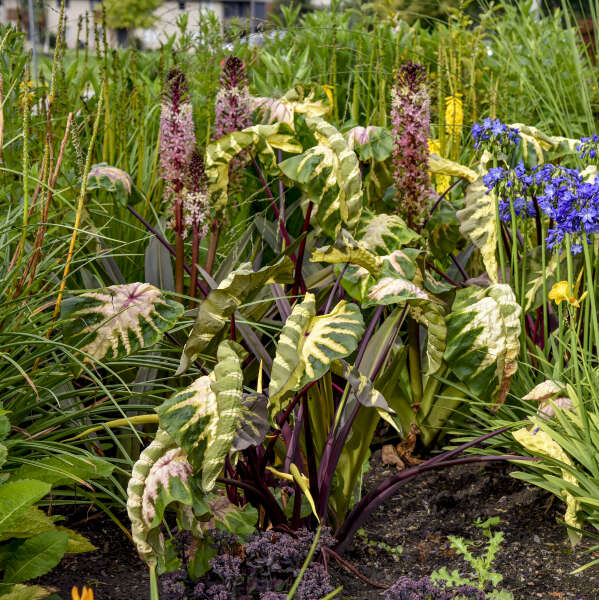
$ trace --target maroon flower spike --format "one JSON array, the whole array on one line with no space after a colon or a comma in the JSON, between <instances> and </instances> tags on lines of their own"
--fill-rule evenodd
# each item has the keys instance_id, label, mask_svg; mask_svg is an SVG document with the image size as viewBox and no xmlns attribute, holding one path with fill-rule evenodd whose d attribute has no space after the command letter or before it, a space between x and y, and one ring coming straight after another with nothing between
<instances>
[{"instance_id":1,"label":"maroon flower spike","mask_svg":"<svg viewBox=\"0 0 599 600\"><path fill-rule=\"evenodd\" d=\"M204 237L208 231L210 211L209 202L209 198L206 175L204 169L204 161L203 156L199 149L194 149L191 155L188 168L189 190L186 195L183 203L184 225L192 230L194 237Z\"/></svg>"},{"instance_id":2,"label":"maroon flower spike","mask_svg":"<svg viewBox=\"0 0 599 600\"><path fill-rule=\"evenodd\" d=\"M220 88L216 96L215 107L214 139L218 139L229 133L244 129L252 124L247 73L243 62L238 57L230 56L223 61L220 82Z\"/></svg>"},{"instance_id":3,"label":"maroon flower spike","mask_svg":"<svg viewBox=\"0 0 599 600\"><path fill-rule=\"evenodd\" d=\"M168 75L161 105L160 128L160 174L165 183L165 193L164 200L170 203L174 218L172 225L178 234L183 235L182 203L189 183L188 179L189 173L188 169L191 153L196 144L192 110L192 106L188 98L188 88L184 73L178 69L172 69Z\"/></svg>"},{"instance_id":4,"label":"maroon flower spike","mask_svg":"<svg viewBox=\"0 0 599 600\"><path fill-rule=\"evenodd\" d=\"M427 141L430 136L430 99L426 85L426 72L424 66L409 61L399 69L396 82L392 90L392 101L391 118L393 127L394 145L393 158L395 186L398 211L406 220L410 227L418 229L433 193L431 185L428 167L429 154Z\"/></svg>"}]
</instances>

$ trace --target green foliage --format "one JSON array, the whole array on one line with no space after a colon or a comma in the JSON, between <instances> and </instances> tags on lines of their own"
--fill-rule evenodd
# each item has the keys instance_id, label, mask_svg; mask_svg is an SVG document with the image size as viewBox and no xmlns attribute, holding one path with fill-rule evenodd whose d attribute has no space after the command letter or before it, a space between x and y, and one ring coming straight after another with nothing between
<instances>
[{"instance_id":1,"label":"green foliage","mask_svg":"<svg viewBox=\"0 0 599 600\"><path fill-rule=\"evenodd\" d=\"M106 14L106 23L109 28L120 29L148 28L154 24L156 18L153 12L162 5L162 0L125 0L121 2L120 0L108 0L104 3Z\"/></svg>"}]
</instances>

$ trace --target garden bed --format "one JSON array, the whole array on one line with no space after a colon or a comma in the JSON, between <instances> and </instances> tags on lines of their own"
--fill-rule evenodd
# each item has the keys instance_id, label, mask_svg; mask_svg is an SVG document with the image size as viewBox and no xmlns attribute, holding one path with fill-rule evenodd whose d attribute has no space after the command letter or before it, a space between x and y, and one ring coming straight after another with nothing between
<instances>
[{"instance_id":1,"label":"garden bed","mask_svg":"<svg viewBox=\"0 0 599 600\"><path fill-rule=\"evenodd\" d=\"M401 576L422 577L443 566L463 570L464 563L449 546L447 535L453 535L482 541L483 537L473 523L476 518L501 517L499 528L506 537L495 562L495 569L504 575L503 587L513 593L516 600L539 598L550 599L596 600L599 580L592 570L578 575L568 573L590 560L585 540L572 551L563 526L557 521L563 517L563 504L551 501L552 495L508 476L513 467L463 465L440 472L430 472L405 488L377 511L367 523L363 533L357 536L345 556L362 574L380 583L391 585ZM106 515L74 526L98 547L96 552L65 559L57 569L40 580L40 584L55 587L64 598L69 598L72 585L88 585L94 588L97 600L145 600L149 597L147 568L138 558L135 549L120 529ZM335 582L345 588L341 597L350 600L381 599L381 591L367 585L345 570L331 564ZM372 461L373 467L366 477L367 490L392 473L391 469L380 465L380 453L376 452ZM71 526L84 517L79 513L69 518ZM391 548L402 547L401 552L385 550L379 541Z\"/></svg>"}]
</instances>

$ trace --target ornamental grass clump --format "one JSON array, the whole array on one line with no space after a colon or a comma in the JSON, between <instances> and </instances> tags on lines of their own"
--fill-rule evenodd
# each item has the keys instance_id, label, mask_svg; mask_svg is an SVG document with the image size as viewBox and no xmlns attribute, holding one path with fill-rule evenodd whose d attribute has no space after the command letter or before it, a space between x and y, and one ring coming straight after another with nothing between
<instances>
[{"instance_id":1,"label":"ornamental grass clump","mask_svg":"<svg viewBox=\"0 0 599 600\"><path fill-rule=\"evenodd\" d=\"M391 117L393 129L394 144L393 157L395 187L398 212L405 218L411 228L419 228L423 213L427 209L432 193L428 167L429 155L427 141L430 137L430 99L426 83L426 68L422 65L408 62L399 69L395 85L391 92L392 102Z\"/></svg>"},{"instance_id":2,"label":"ornamental grass clump","mask_svg":"<svg viewBox=\"0 0 599 600\"><path fill-rule=\"evenodd\" d=\"M189 162L196 142L193 118L193 110L188 95L189 91L184 73L177 67L169 72L161 106L160 125L160 174L165 183L164 201L168 203L172 216L171 225L176 237L176 276L175 289L178 294L183 294L183 272L185 227L183 211L183 204L189 185Z\"/></svg>"}]
</instances>

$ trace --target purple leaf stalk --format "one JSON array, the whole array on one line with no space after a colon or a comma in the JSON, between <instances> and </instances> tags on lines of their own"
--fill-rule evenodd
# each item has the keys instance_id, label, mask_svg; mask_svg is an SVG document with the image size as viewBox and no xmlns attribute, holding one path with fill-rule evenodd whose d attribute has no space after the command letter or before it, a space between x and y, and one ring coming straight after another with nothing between
<instances>
[{"instance_id":1,"label":"purple leaf stalk","mask_svg":"<svg viewBox=\"0 0 599 600\"><path fill-rule=\"evenodd\" d=\"M183 200L183 215L185 230L190 229L192 233L192 269L189 295L194 298L197 296L197 278L199 247L200 240L206 235L209 227L210 213L209 196L203 156L199 149L195 149L191 155L188 168L189 188Z\"/></svg>"},{"instance_id":2,"label":"purple leaf stalk","mask_svg":"<svg viewBox=\"0 0 599 600\"><path fill-rule=\"evenodd\" d=\"M176 293L183 294L183 269L184 249L183 240L185 233L183 213L183 202L189 185L188 167L192 151L196 144L192 106L188 98L188 87L184 73L180 69L174 68L168 73L166 85L161 106L160 129L160 174L166 185L164 199L170 206L173 215L171 226L175 232L176 240Z\"/></svg>"},{"instance_id":3,"label":"purple leaf stalk","mask_svg":"<svg viewBox=\"0 0 599 600\"><path fill-rule=\"evenodd\" d=\"M408 61L398 70L396 83L392 89L392 101L391 116L394 141L393 161L395 186L399 213L404 217L411 228L420 229L423 215L433 194L429 175L428 162L429 157L427 140L430 136L430 99L427 88L425 67Z\"/></svg>"}]
</instances>

